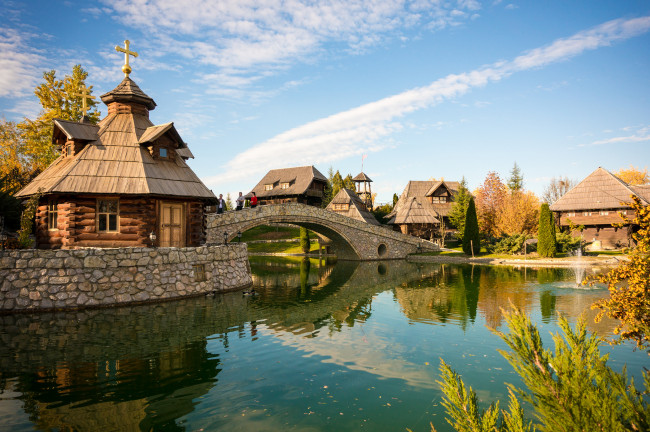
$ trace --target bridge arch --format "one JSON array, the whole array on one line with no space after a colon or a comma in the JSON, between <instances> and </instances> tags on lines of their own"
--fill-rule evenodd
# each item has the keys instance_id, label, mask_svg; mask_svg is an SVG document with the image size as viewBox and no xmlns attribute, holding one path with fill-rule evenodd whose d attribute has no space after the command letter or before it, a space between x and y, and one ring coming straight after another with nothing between
<instances>
[{"instance_id":1,"label":"bridge arch","mask_svg":"<svg viewBox=\"0 0 650 432\"><path fill-rule=\"evenodd\" d=\"M340 260L369 260L405 258L408 254L428 250L439 250L437 246L430 242L394 231L386 227L372 225L323 209L296 203L274 205L267 205L219 214L208 215L207 226L207 244L224 242L224 232L229 240L235 239L238 231L243 232L256 226L277 223L286 223L303 226L332 240L332 249Z\"/></svg>"}]
</instances>

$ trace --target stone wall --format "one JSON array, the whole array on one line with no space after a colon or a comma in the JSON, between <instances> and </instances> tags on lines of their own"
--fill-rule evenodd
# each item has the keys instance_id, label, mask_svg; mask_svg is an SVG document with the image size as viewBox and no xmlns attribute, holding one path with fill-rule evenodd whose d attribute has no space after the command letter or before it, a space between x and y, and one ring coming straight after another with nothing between
<instances>
[{"instance_id":1,"label":"stone wall","mask_svg":"<svg viewBox=\"0 0 650 432\"><path fill-rule=\"evenodd\" d=\"M288 223L305 227L331 240L331 246L338 259L347 260L374 260L403 259L413 253L439 250L438 246L426 240L397 232L385 226L376 226L320 208L296 203L278 205L264 205L253 208L246 208L240 211L231 211L220 214L210 214L207 218L207 244L217 244L223 242L225 232L227 239L235 239L238 232L242 232L259 225L267 225L275 223Z\"/></svg>"},{"instance_id":2,"label":"stone wall","mask_svg":"<svg viewBox=\"0 0 650 432\"><path fill-rule=\"evenodd\" d=\"M0 311L23 311L27 310L79 308L163 300L232 290L250 286L252 282L246 244L231 244L226 246L210 246L179 248L133 248L54 250L20 250L0 252Z\"/></svg>"}]
</instances>

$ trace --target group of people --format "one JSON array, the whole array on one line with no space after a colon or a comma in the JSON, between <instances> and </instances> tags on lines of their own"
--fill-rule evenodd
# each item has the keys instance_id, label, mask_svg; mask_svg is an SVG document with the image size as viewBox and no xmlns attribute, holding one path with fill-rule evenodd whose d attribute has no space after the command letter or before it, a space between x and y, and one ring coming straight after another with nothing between
<instances>
[{"instance_id":1,"label":"group of people","mask_svg":"<svg viewBox=\"0 0 650 432\"><path fill-rule=\"evenodd\" d=\"M223 213L226 209L226 203L224 199L222 194L220 194L217 203L217 214ZM243 209L246 200L240 191L239 195L236 200L236 206L235 210L239 211ZM250 207L253 208L257 207L258 201L255 192L252 192L252 196L250 198Z\"/></svg>"}]
</instances>

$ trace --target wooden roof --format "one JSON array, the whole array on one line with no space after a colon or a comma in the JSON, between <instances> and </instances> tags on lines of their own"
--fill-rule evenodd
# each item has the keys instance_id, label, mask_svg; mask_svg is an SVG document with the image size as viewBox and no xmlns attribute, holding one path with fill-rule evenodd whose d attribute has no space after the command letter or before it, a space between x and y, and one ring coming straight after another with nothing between
<instances>
[{"instance_id":1,"label":"wooden roof","mask_svg":"<svg viewBox=\"0 0 650 432\"><path fill-rule=\"evenodd\" d=\"M327 206L326 209L351 218L365 222L372 225L380 225L373 215L367 209L365 205L355 192L343 187ZM349 206L348 211L334 210L334 204L348 204Z\"/></svg>"},{"instance_id":2,"label":"wooden roof","mask_svg":"<svg viewBox=\"0 0 650 432\"><path fill-rule=\"evenodd\" d=\"M439 189L444 186L450 193L452 197L457 193L460 183L455 181L429 180L425 181L409 181L401 195L392 212L385 217L389 219L389 224L422 223L439 223L439 218L448 215L453 204L452 202L446 203L432 204L427 197L431 196ZM430 219L425 216L422 212L429 213ZM427 220L435 220L435 222L424 222Z\"/></svg>"},{"instance_id":3,"label":"wooden roof","mask_svg":"<svg viewBox=\"0 0 650 432\"><path fill-rule=\"evenodd\" d=\"M66 136L67 140L92 141L98 139L99 126L89 123L83 123L75 122L59 119L54 119L53 121L55 126L52 138L54 143L58 133Z\"/></svg>"},{"instance_id":4,"label":"wooden roof","mask_svg":"<svg viewBox=\"0 0 650 432\"><path fill-rule=\"evenodd\" d=\"M372 182L372 181L365 173L361 172L361 173L354 177L353 180L353 181L358 182Z\"/></svg>"},{"instance_id":5,"label":"wooden roof","mask_svg":"<svg viewBox=\"0 0 650 432\"><path fill-rule=\"evenodd\" d=\"M403 204L402 208L396 214L391 223L396 224L437 224L441 222L436 218L427 204L431 205L427 201L422 201L416 197L408 197Z\"/></svg>"},{"instance_id":6,"label":"wooden roof","mask_svg":"<svg viewBox=\"0 0 650 432\"><path fill-rule=\"evenodd\" d=\"M643 186L631 186L624 182L606 169L599 167L550 206L551 211L562 211L598 209L612 209L625 208L628 206L620 203L630 202L631 195L637 195L646 205L650 201L647 193L650 188Z\"/></svg>"},{"instance_id":7,"label":"wooden roof","mask_svg":"<svg viewBox=\"0 0 650 432\"><path fill-rule=\"evenodd\" d=\"M182 153L168 159L153 158L146 144L167 133L181 151L187 145L181 140L172 123L156 126L149 120L148 115L135 112L113 112L103 119L97 127L97 138L89 143L74 156L60 157L16 195L22 197L36 194L40 189L43 194L101 194L124 195L149 195L198 198L211 200L217 197L206 187L185 162ZM146 100L147 96L127 77L116 89L102 97L104 101L136 103L143 104L147 107L155 107L155 102ZM55 122L55 130L60 127L87 132L91 130L87 125L71 127L69 123ZM128 89L132 89L136 93L128 94Z\"/></svg>"},{"instance_id":8,"label":"wooden roof","mask_svg":"<svg viewBox=\"0 0 650 432\"><path fill-rule=\"evenodd\" d=\"M135 82L128 77L125 77L121 83L113 90L101 96L102 101L107 105L113 102L131 102L143 105L149 110L155 109L156 105L154 100L143 92Z\"/></svg>"},{"instance_id":9,"label":"wooden roof","mask_svg":"<svg viewBox=\"0 0 650 432\"><path fill-rule=\"evenodd\" d=\"M293 196L305 194L314 179L323 183L327 182L327 178L313 166L305 166L291 168L275 169L269 171L252 190L256 194L258 198L264 198L278 196ZM280 183L290 183L289 187L285 189L280 188ZM273 190L265 190L265 185L269 184L273 185Z\"/></svg>"}]
</instances>

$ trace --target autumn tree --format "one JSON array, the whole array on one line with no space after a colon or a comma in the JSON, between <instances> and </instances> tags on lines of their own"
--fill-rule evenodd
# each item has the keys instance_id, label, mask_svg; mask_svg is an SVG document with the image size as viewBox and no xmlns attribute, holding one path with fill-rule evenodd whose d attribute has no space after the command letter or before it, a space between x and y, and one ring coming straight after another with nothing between
<instances>
[{"instance_id":1,"label":"autumn tree","mask_svg":"<svg viewBox=\"0 0 650 432\"><path fill-rule=\"evenodd\" d=\"M628 169L623 168L614 173L618 178L622 180L626 183L630 185L641 185L645 184L650 183L650 179L647 167L642 171L631 165Z\"/></svg>"},{"instance_id":2,"label":"autumn tree","mask_svg":"<svg viewBox=\"0 0 650 432\"><path fill-rule=\"evenodd\" d=\"M523 188L523 176L519 167L515 161L511 174L510 178L508 179L507 186L511 192L521 191Z\"/></svg>"},{"instance_id":3,"label":"autumn tree","mask_svg":"<svg viewBox=\"0 0 650 432\"><path fill-rule=\"evenodd\" d=\"M637 196L632 196L630 207L637 213L632 221L621 215L625 222L616 225L621 227L631 223L638 225L640 229L632 236L637 243L634 250L629 254L629 261L622 261L618 267L605 274L589 278L584 283L591 284L598 282L607 284L611 297L597 301L592 307L601 310L596 319L598 322L604 315L621 321L614 332L620 336L620 340L633 340L639 348L646 349L650 355L650 205L643 205Z\"/></svg>"},{"instance_id":4,"label":"autumn tree","mask_svg":"<svg viewBox=\"0 0 650 432\"><path fill-rule=\"evenodd\" d=\"M554 218L547 203L542 203L540 210L538 232L538 243L537 250L540 256L545 257L554 257L556 252L556 238Z\"/></svg>"},{"instance_id":5,"label":"autumn tree","mask_svg":"<svg viewBox=\"0 0 650 432\"><path fill-rule=\"evenodd\" d=\"M449 219L458 232L458 239L462 241L465 225L465 220L467 209L471 195L468 189L465 177L463 177L460 183L459 188L454 197L454 201L449 214Z\"/></svg>"},{"instance_id":6,"label":"autumn tree","mask_svg":"<svg viewBox=\"0 0 650 432\"><path fill-rule=\"evenodd\" d=\"M507 193L507 189L505 185L501 180L498 173L492 171L488 173L484 182L474 193L479 227L481 232L485 235L493 237L498 236L498 230L497 226L498 216Z\"/></svg>"},{"instance_id":7,"label":"autumn tree","mask_svg":"<svg viewBox=\"0 0 650 432\"><path fill-rule=\"evenodd\" d=\"M18 124L2 120L0 124L0 173L16 172L17 168L21 178L28 177L24 173L38 173L51 164L58 155L58 149L52 142L53 120L58 119L73 121L79 121L83 118L81 88L86 86L90 94L93 88L85 84L88 74L80 65L74 65L71 75L67 75L62 79L56 79L56 71L52 70L43 74L44 83L37 86L34 93L38 97L42 109L37 119L33 120L26 118ZM88 120L95 125L98 121L100 114L94 107L99 103L86 98L89 110L87 114Z\"/></svg>"},{"instance_id":8,"label":"autumn tree","mask_svg":"<svg viewBox=\"0 0 650 432\"><path fill-rule=\"evenodd\" d=\"M530 234L535 234L537 230L539 211L539 201L536 195L532 191L515 190L505 196L499 212L497 216L496 228L496 232L501 235Z\"/></svg>"},{"instance_id":9,"label":"autumn tree","mask_svg":"<svg viewBox=\"0 0 650 432\"><path fill-rule=\"evenodd\" d=\"M550 206L578 183L574 180L570 179L565 176L563 177L555 177L551 178L550 182L545 189L542 197L542 201L548 203Z\"/></svg>"}]
</instances>

